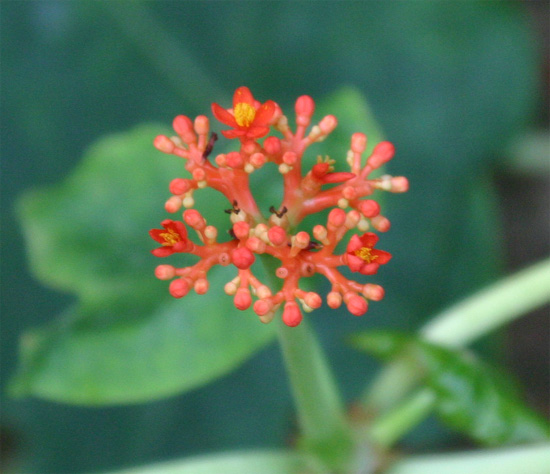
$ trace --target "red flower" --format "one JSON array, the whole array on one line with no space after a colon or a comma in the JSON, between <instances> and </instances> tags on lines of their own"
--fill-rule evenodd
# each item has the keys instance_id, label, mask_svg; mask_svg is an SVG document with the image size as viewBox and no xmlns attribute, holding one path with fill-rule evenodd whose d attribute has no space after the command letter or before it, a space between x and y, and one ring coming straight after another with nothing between
<instances>
[{"instance_id":1,"label":"red flower","mask_svg":"<svg viewBox=\"0 0 550 474\"><path fill-rule=\"evenodd\" d=\"M159 242L162 246L151 251L156 257L165 257L177 252L183 252L187 251L190 242L187 237L187 231L183 223L167 219L161 222L161 224L165 229L153 229L149 231L150 235L155 241Z\"/></svg>"},{"instance_id":2,"label":"red flower","mask_svg":"<svg viewBox=\"0 0 550 474\"><path fill-rule=\"evenodd\" d=\"M276 103L270 100L261 105L255 101L253 96L249 89L243 86L238 88L235 92L233 98L233 109L225 109L215 103L212 104L212 111L217 120L234 128L230 130L220 132L227 138L245 138L254 139L264 137L269 131L269 124L277 108Z\"/></svg>"},{"instance_id":3,"label":"red flower","mask_svg":"<svg viewBox=\"0 0 550 474\"><path fill-rule=\"evenodd\" d=\"M367 232L360 237L356 235L352 236L347 248L347 263L351 271L369 275L377 273L379 266L388 262L391 258L391 254L385 251L373 248L379 239L377 235L371 232Z\"/></svg>"}]
</instances>

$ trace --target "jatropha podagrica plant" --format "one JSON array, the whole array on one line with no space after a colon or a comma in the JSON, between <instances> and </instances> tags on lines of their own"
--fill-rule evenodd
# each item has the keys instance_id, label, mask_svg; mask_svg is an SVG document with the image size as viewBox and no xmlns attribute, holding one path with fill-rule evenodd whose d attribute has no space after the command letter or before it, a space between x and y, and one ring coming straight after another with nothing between
<instances>
[{"instance_id":1,"label":"jatropha podagrica plant","mask_svg":"<svg viewBox=\"0 0 550 474\"><path fill-rule=\"evenodd\" d=\"M384 289L379 285L354 281L343 275L337 267L345 267L362 275L372 275L391 259L391 253L375 248L379 237L370 228L383 232L389 229L390 221L380 213L380 205L372 199L363 199L378 189L394 192L405 192L408 188L407 178L386 176L369 180L370 173L394 157L394 146L388 142L378 143L364 165L362 159L367 140L363 133L354 133L346 157L350 172L334 172L332 159L319 157L311 169L302 171L302 157L311 144L324 140L337 127L337 119L329 114L307 132L315 107L313 98L303 95L295 102L296 128L294 133L279 106L270 100L262 104L256 101L247 87L239 87L234 94L232 108L226 109L215 103L211 105L214 117L231 128L221 132L226 139L238 139L240 150L212 156L216 134L209 134L209 119L200 115L193 121L185 116L177 116L173 122L175 137L157 136L153 144L160 151L183 158L190 177L173 179L169 188L172 195L165 204L166 211L174 213L184 207L183 221L167 219L161 222L162 229L152 229L149 235L162 246L151 251L155 256L166 257L176 253L188 253L200 258L194 265L182 268L160 264L154 273L160 280L172 280L168 290L176 299L184 296L193 288L197 294L205 294L209 288L207 273L216 265L236 267L236 277L225 285L225 293L233 296L234 306L243 311L251 306L262 322L270 322L278 308L284 304L282 318L288 327L300 324L303 310L308 312L321 306L322 298L317 292L301 290L300 279L320 273L333 285L325 298L329 307L338 308L344 303L352 315L361 316L368 310L368 300L378 301L384 297ZM283 200L278 208L271 206L268 217L261 212L250 187L249 176L269 163L274 163L282 177L284 188ZM194 209L194 191L207 187L220 191L228 200L231 208L227 210L231 224L227 241L218 242L219 230L208 223L198 210ZM278 260L275 275L282 281L279 289L273 289L254 275L253 267L257 254ZM295 230L304 217L331 209L326 220L315 225L310 233ZM348 242L345 253L335 254L336 247L349 231L358 230ZM194 243L188 236L187 226L195 231L201 244ZM269 134L271 130L279 132L279 136Z\"/></svg>"}]
</instances>

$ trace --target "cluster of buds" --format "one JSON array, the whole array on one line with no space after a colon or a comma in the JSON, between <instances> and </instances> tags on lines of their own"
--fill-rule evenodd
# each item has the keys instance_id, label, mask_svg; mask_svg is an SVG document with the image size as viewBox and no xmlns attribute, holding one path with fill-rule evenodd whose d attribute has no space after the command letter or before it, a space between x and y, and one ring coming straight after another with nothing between
<instances>
[{"instance_id":1,"label":"cluster of buds","mask_svg":"<svg viewBox=\"0 0 550 474\"><path fill-rule=\"evenodd\" d=\"M378 301L384 297L384 289L379 285L354 281L343 275L337 267L345 267L362 275L372 275L392 257L390 253L374 248L379 237L368 229L384 232L390 228L390 221L380 213L380 205L372 199L364 199L377 189L394 192L405 192L408 188L407 178L386 176L369 179L370 173L394 157L394 146L388 142L380 142L363 164L367 140L363 133L353 133L347 157L350 172L335 172L331 158L321 158L305 173L302 169L302 156L311 144L324 140L337 126L337 119L330 114L309 129L315 106L312 97L302 96L295 101L296 129L292 132L287 118L275 102L258 103L247 87L239 87L234 94L232 108L226 109L215 103L211 107L215 118L231 128L221 132L226 139L239 139L239 150L211 157L217 134L210 134L208 117L199 115L194 121L185 116L177 116L172 123L177 136L157 136L153 144L159 151L183 158L190 177L173 179L169 187L172 196L166 201L165 209L173 214L184 208L183 221L167 219L161 223L162 229L151 229L150 236L161 245L152 251L155 256L166 257L174 253L188 253L200 258L194 265L181 268L160 264L154 273L160 280L171 280L169 291L173 297L182 298L192 289L200 295L209 290L208 273L215 265L234 265L237 275L225 285L225 293L232 296L234 304L240 311L251 307L264 324L271 321L279 307L283 306L282 319L287 326L296 326L302 321L302 310L308 312L323 305L319 293L300 288L300 279L319 273L329 280L332 289L325 298L329 307L338 308L344 303L352 315L361 316L368 310L368 300ZM274 163L282 177L285 192L279 208L271 206L267 217L261 212L251 191L249 177L268 163ZM202 214L194 208L196 190L207 187L213 188L225 196L232 207L227 211L231 224L228 241L218 242L219 230L208 224ZM254 276L253 265L258 255L274 259L275 274L282 282L275 290ZM314 226L310 232L295 229L305 217L331 208L326 219ZM337 255L336 248L349 231L359 231L351 237L344 252ZM196 233L200 244L188 238L188 226ZM266 137L273 130L280 133Z\"/></svg>"}]
</instances>

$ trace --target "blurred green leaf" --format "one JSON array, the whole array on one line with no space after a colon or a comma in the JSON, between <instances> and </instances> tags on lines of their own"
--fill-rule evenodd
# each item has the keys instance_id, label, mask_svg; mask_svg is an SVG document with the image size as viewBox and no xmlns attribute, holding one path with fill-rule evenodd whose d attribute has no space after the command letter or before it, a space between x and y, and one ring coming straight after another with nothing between
<instances>
[{"instance_id":1,"label":"blurred green leaf","mask_svg":"<svg viewBox=\"0 0 550 474\"><path fill-rule=\"evenodd\" d=\"M154 279L153 270L158 261L148 251L156 245L146 233L163 218L162 203L168 195L168 182L182 173L182 163L176 157L162 155L151 146L152 138L162 130L153 126L140 126L129 132L104 138L92 147L74 173L61 185L25 194L19 205L19 211L33 271L44 283L77 294L79 302L59 320L45 329L28 333L23 338L21 348L22 365L11 386L12 394L33 395L70 403L97 404L140 402L170 395L199 386L233 369L272 339L273 329L259 323L254 315L238 312L223 291L224 271L216 268L210 276L212 288L206 297L190 295L184 300L175 300L168 294L167 283ZM217 208L220 222L226 220L224 200L212 195L207 198L211 211Z\"/></svg>"},{"instance_id":2,"label":"blurred green leaf","mask_svg":"<svg viewBox=\"0 0 550 474\"><path fill-rule=\"evenodd\" d=\"M351 336L352 346L386 360L401 354L414 362L419 371L425 375L425 384L434 391L436 396L435 409L441 420L450 427L471 437L480 443L492 446L540 441L550 438L550 428L545 421L523 403L514 385L505 377L467 352L445 348L419 340L403 333L387 331L371 331Z\"/></svg>"},{"instance_id":3,"label":"blurred green leaf","mask_svg":"<svg viewBox=\"0 0 550 474\"><path fill-rule=\"evenodd\" d=\"M153 465L115 471L107 474L235 474L289 474L301 472L305 461L296 453L285 451L244 451L225 454L210 455Z\"/></svg>"}]
</instances>

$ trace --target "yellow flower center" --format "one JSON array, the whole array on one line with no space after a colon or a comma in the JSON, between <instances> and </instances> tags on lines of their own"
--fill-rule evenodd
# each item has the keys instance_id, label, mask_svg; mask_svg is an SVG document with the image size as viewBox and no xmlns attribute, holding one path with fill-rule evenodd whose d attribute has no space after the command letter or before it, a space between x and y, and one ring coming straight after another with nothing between
<instances>
[{"instance_id":1,"label":"yellow flower center","mask_svg":"<svg viewBox=\"0 0 550 474\"><path fill-rule=\"evenodd\" d=\"M359 249L354 251L354 254L363 260L367 263L371 263L376 259L378 258L378 255L372 255L372 248L367 247L363 247Z\"/></svg>"},{"instance_id":2,"label":"yellow flower center","mask_svg":"<svg viewBox=\"0 0 550 474\"><path fill-rule=\"evenodd\" d=\"M249 127L254 120L256 113L255 108L251 105L247 103L242 102L237 104L234 109L234 116L236 121L239 126L244 127Z\"/></svg>"},{"instance_id":3,"label":"yellow flower center","mask_svg":"<svg viewBox=\"0 0 550 474\"><path fill-rule=\"evenodd\" d=\"M160 232L160 236L166 241L161 244L161 245L166 246L172 246L181 240L181 236L173 229L168 227L167 232L161 233Z\"/></svg>"}]
</instances>

